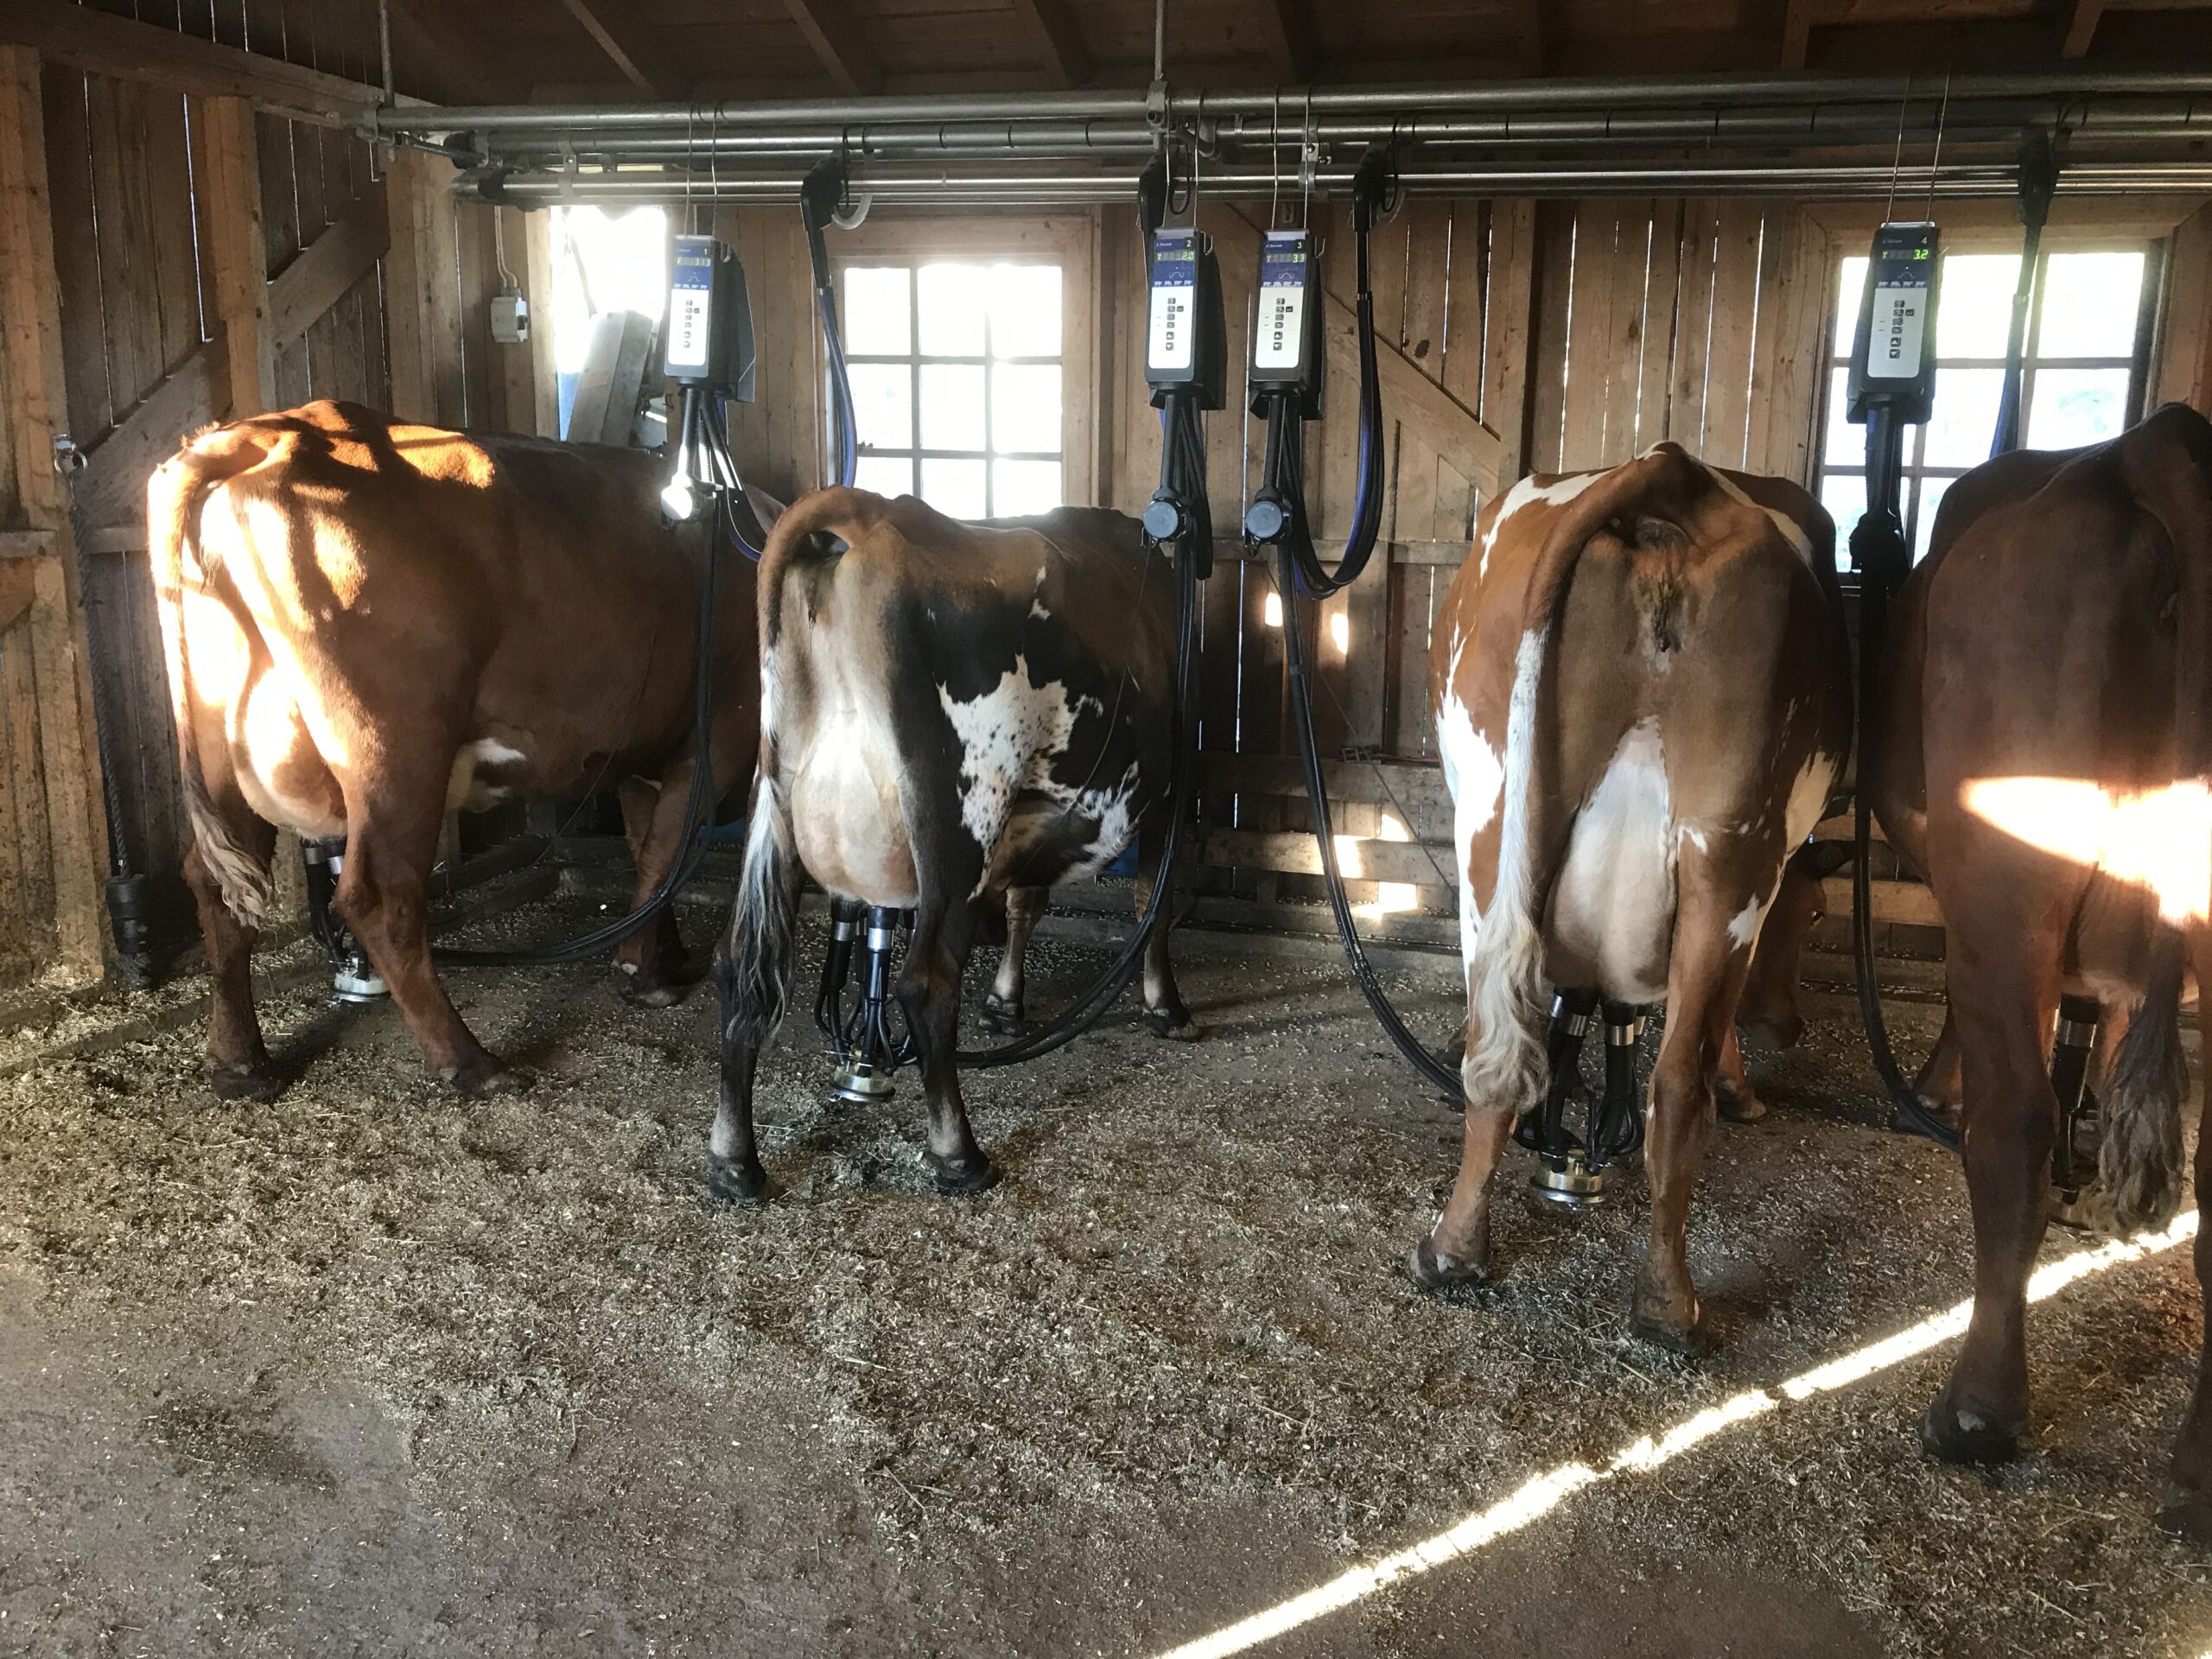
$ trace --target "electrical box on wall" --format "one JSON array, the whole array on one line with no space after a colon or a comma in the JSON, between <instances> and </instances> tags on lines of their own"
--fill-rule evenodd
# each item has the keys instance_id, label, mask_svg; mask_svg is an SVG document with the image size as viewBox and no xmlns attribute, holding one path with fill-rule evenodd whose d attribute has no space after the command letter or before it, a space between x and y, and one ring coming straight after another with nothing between
<instances>
[{"instance_id":1,"label":"electrical box on wall","mask_svg":"<svg viewBox=\"0 0 2212 1659\"><path fill-rule=\"evenodd\" d=\"M502 291L490 300L490 327L493 339L499 344L512 345L526 343L530 337L530 313L527 301L518 291Z\"/></svg>"}]
</instances>

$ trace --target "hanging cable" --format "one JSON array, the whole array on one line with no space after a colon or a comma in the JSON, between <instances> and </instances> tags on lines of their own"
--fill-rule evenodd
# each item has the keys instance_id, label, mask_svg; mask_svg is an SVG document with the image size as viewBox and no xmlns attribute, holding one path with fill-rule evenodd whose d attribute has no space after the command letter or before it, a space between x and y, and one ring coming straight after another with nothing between
<instances>
[{"instance_id":1,"label":"hanging cable","mask_svg":"<svg viewBox=\"0 0 2212 1659\"><path fill-rule=\"evenodd\" d=\"M2040 244L2056 187L2057 169L2052 142L2047 133L2035 132L2024 138L2019 162L2018 209L2024 228L2022 252L2008 334L1999 406L1990 451L1993 457L2018 448L2022 417L2024 351L2035 289L2039 278Z\"/></svg>"}]
</instances>

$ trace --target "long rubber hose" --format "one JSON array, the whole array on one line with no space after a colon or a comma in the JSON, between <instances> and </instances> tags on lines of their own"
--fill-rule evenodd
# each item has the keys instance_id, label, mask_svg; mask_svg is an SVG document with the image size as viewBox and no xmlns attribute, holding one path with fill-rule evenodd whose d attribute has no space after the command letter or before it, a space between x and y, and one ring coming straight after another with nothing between
<instances>
[{"instance_id":1,"label":"long rubber hose","mask_svg":"<svg viewBox=\"0 0 2212 1659\"><path fill-rule=\"evenodd\" d=\"M1294 561L1288 547L1277 546L1278 581L1285 596L1284 620L1294 720L1326 890L1346 959L1354 979L1377 1021L1405 1058L1446 1096L1459 1100L1463 1093L1458 1070L1427 1048L1405 1025L1382 988L1360 941L1338 862L1329 806L1313 726L1306 641L1297 600L1291 589Z\"/></svg>"},{"instance_id":2,"label":"long rubber hose","mask_svg":"<svg viewBox=\"0 0 2212 1659\"><path fill-rule=\"evenodd\" d=\"M1176 397L1164 411L1168 469L1179 481L1193 522L1177 546L1174 626L1177 634L1168 825L1145 912L1118 957L1092 986L1042 1029L992 1049L956 1051L956 1064L965 1068L984 1069L1020 1063L1058 1049L1090 1028L1121 995L1139 968L1153 930L1164 925L1195 771L1198 569L1211 543L1211 518L1205 501L1204 435L1197 409L1186 398Z\"/></svg>"}]
</instances>

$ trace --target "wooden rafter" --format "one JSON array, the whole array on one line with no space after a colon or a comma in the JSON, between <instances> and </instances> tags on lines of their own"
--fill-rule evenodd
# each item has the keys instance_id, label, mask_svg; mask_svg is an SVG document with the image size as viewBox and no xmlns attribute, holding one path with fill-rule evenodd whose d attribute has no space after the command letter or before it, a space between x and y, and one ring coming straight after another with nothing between
<instances>
[{"instance_id":1,"label":"wooden rafter","mask_svg":"<svg viewBox=\"0 0 2212 1659\"><path fill-rule=\"evenodd\" d=\"M804 35L808 44L840 91L855 96L873 95L883 90L884 74L881 64L846 0L785 0L786 9Z\"/></svg>"},{"instance_id":2,"label":"wooden rafter","mask_svg":"<svg viewBox=\"0 0 2212 1659\"><path fill-rule=\"evenodd\" d=\"M1781 55L1783 67L1789 68L1803 68L1808 65L1810 32L1818 18L1819 0L1787 0L1783 19Z\"/></svg>"},{"instance_id":3,"label":"wooden rafter","mask_svg":"<svg viewBox=\"0 0 2212 1659\"><path fill-rule=\"evenodd\" d=\"M1279 80L1301 84L1310 78L1314 57L1314 29L1308 0L1260 0L1256 9L1269 66Z\"/></svg>"},{"instance_id":4,"label":"wooden rafter","mask_svg":"<svg viewBox=\"0 0 2212 1659\"><path fill-rule=\"evenodd\" d=\"M500 66L489 60L455 29L453 10L431 0L392 0L391 16L395 57L421 76L429 88L448 101L467 103L497 103L524 97L528 90Z\"/></svg>"},{"instance_id":5,"label":"wooden rafter","mask_svg":"<svg viewBox=\"0 0 2212 1659\"><path fill-rule=\"evenodd\" d=\"M653 99L674 99L684 90L687 78L664 58L657 43L640 25L634 11L620 0L563 0L568 10L622 75L635 89Z\"/></svg>"},{"instance_id":6,"label":"wooden rafter","mask_svg":"<svg viewBox=\"0 0 2212 1659\"><path fill-rule=\"evenodd\" d=\"M1034 38L1041 67L1060 89L1072 89L1087 84L1091 75L1091 63L1069 0L1013 0L1015 11Z\"/></svg>"},{"instance_id":7,"label":"wooden rafter","mask_svg":"<svg viewBox=\"0 0 2212 1659\"><path fill-rule=\"evenodd\" d=\"M246 99L259 108L324 124L339 124L356 119L381 101L380 89L276 59L62 0L12 0L0 10L0 42L33 47L46 59L111 76L149 81L188 92Z\"/></svg>"},{"instance_id":8,"label":"wooden rafter","mask_svg":"<svg viewBox=\"0 0 2212 1659\"><path fill-rule=\"evenodd\" d=\"M2068 58L2080 58L2087 54L2093 37L2107 9L2106 0L2070 0L2065 16L2065 26L2062 43L2062 55Z\"/></svg>"}]
</instances>

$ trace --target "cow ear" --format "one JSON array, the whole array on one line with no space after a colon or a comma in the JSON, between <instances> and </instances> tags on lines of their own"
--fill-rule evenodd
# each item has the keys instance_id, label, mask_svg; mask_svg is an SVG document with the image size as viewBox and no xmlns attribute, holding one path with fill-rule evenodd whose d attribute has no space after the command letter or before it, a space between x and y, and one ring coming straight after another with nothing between
<instances>
[{"instance_id":1,"label":"cow ear","mask_svg":"<svg viewBox=\"0 0 2212 1659\"><path fill-rule=\"evenodd\" d=\"M764 534L772 531L777 521L787 509L787 505L756 486L748 484L744 486L747 500Z\"/></svg>"},{"instance_id":2,"label":"cow ear","mask_svg":"<svg viewBox=\"0 0 2212 1659\"><path fill-rule=\"evenodd\" d=\"M1854 845L1847 841L1818 841L1808 842L1791 860L1793 870L1813 880L1823 880L1851 864L1855 855Z\"/></svg>"}]
</instances>

